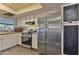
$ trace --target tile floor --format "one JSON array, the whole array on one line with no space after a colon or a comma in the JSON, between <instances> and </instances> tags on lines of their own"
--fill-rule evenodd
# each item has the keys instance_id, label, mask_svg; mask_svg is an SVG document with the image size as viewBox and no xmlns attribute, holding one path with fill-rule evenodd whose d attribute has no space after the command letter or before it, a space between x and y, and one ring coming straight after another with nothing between
<instances>
[{"instance_id":1,"label":"tile floor","mask_svg":"<svg viewBox=\"0 0 79 59\"><path fill-rule=\"evenodd\" d=\"M20 46L16 46L16 47L11 48L4 51L0 52L0 55L37 55L37 52L34 50L26 48Z\"/></svg>"}]
</instances>

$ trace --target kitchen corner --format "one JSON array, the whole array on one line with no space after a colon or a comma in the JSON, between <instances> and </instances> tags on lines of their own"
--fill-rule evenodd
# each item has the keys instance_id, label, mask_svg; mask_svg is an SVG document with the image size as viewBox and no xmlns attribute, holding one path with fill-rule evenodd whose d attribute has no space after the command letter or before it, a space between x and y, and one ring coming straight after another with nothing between
<instances>
[{"instance_id":1,"label":"kitchen corner","mask_svg":"<svg viewBox=\"0 0 79 59\"><path fill-rule=\"evenodd\" d=\"M22 46L22 33L24 32L0 32L0 49L1 47L0 51L2 51L15 46L18 45ZM37 49L37 34L35 33L32 34L32 39L31 43L32 43L31 47L34 49ZM27 46L26 48L28 48ZM3 46L3 47L2 48L2 46Z\"/></svg>"}]
</instances>

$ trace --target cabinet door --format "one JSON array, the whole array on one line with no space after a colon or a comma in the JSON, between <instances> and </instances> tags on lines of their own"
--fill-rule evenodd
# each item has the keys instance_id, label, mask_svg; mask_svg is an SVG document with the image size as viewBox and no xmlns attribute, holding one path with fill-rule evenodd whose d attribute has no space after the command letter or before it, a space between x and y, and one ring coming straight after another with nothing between
<instances>
[{"instance_id":1,"label":"cabinet door","mask_svg":"<svg viewBox=\"0 0 79 59\"><path fill-rule=\"evenodd\" d=\"M32 35L32 47L36 49L37 49L37 35Z\"/></svg>"},{"instance_id":2,"label":"cabinet door","mask_svg":"<svg viewBox=\"0 0 79 59\"><path fill-rule=\"evenodd\" d=\"M17 27L21 26L21 21L19 17L17 20Z\"/></svg>"},{"instance_id":3,"label":"cabinet door","mask_svg":"<svg viewBox=\"0 0 79 59\"><path fill-rule=\"evenodd\" d=\"M10 34L8 40L9 42L8 47L12 47L14 43L13 42L12 40L15 38L12 37L12 33L11 36Z\"/></svg>"},{"instance_id":4,"label":"cabinet door","mask_svg":"<svg viewBox=\"0 0 79 59\"><path fill-rule=\"evenodd\" d=\"M15 46L17 43L16 35L12 35L12 40L11 38L12 42L12 46Z\"/></svg>"},{"instance_id":5,"label":"cabinet door","mask_svg":"<svg viewBox=\"0 0 79 59\"><path fill-rule=\"evenodd\" d=\"M17 44L20 44L20 46L22 42L21 41L22 33L18 33L16 34L17 38L16 41L17 39Z\"/></svg>"},{"instance_id":6,"label":"cabinet door","mask_svg":"<svg viewBox=\"0 0 79 59\"><path fill-rule=\"evenodd\" d=\"M9 36L7 40L9 41L8 47L12 47L16 45L17 44L16 41L16 36L13 34L9 35L7 36Z\"/></svg>"},{"instance_id":7,"label":"cabinet door","mask_svg":"<svg viewBox=\"0 0 79 59\"><path fill-rule=\"evenodd\" d=\"M0 52L2 49L2 40L0 36Z\"/></svg>"},{"instance_id":8,"label":"cabinet door","mask_svg":"<svg viewBox=\"0 0 79 59\"><path fill-rule=\"evenodd\" d=\"M21 17L21 26L25 26L26 23L25 18L24 16L22 19Z\"/></svg>"},{"instance_id":9,"label":"cabinet door","mask_svg":"<svg viewBox=\"0 0 79 59\"><path fill-rule=\"evenodd\" d=\"M3 44L3 50L8 48L9 40L8 40L6 35L3 36L3 41L2 46Z\"/></svg>"},{"instance_id":10,"label":"cabinet door","mask_svg":"<svg viewBox=\"0 0 79 59\"><path fill-rule=\"evenodd\" d=\"M78 21L78 4L72 4L74 5L65 6L63 10L63 11L64 15L63 13L64 22L67 22Z\"/></svg>"},{"instance_id":11,"label":"cabinet door","mask_svg":"<svg viewBox=\"0 0 79 59\"><path fill-rule=\"evenodd\" d=\"M73 55L77 55L78 53L78 26L64 26L64 53L66 54Z\"/></svg>"},{"instance_id":12,"label":"cabinet door","mask_svg":"<svg viewBox=\"0 0 79 59\"><path fill-rule=\"evenodd\" d=\"M9 35L3 35L4 39L3 37L3 49L6 49L11 47L11 40Z\"/></svg>"}]
</instances>

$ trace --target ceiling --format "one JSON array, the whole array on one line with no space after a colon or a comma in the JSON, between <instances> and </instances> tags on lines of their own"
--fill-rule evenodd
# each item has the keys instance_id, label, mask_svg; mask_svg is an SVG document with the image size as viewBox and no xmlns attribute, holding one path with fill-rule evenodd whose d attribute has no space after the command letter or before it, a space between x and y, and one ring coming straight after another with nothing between
<instances>
[{"instance_id":1,"label":"ceiling","mask_svg":"<svg viewBox=\"0 0 79 59\"><path fill-rule=\"evenodd\" d=\"M0 3L0 9L6 11L15 15L16 15L29 12L35 10L42 8L43 8L41 4L39 3Z\"/></svg>"},{"instance_id":2,"label":"ceiling","mask_svg":"<svg viewBox=\"0 0 79 59\"><path fill-rule=\"evenodd\" d=\"M4 14L8 12L0 9L0 16L7 17L8 19L8 16L4 15ZM9 18L10 18L11 17L9 17Z\"/></svg>"},{"instance_id":3,"label":"ceiling","mask_svg":"<svg viewBox=\"0 0 79 59\"><path fill-rule=\"evenodd\" d=\"M64 5L64 3L39 3L39 4L36 4L36 3L3 3L6 6L12 9L13 10L17 11L15 13L19 12L19 14L15 14L15 16L20 16L20 15L22 16L22 15L27 15L28 16L28 15L33 15L33 14L40 14L40 13L44 13L49 11L56 11L56 10L61 10L61 6ZM6 13L7 11L5 12L1 10L0 14L3 14ZM36 8L34 10L31 9ZM42 8L40 7L41 4ZM22 12L23 10L24 12ZM21 11L22 13L20 13ZM66 4L66 3L65 4ZM34 5L35 4L35 5ZM32 6L32 7L31 7ZM39 8L38 7L39 7ZM30 10L30 11L29 11ZM8 11L9 12L9 11Z\"/></svg>"},{"instance_id":4,"label":"ceiling","mask_svg":"<svg viewBox=\"0 0 79 59\"><path fill-rule=\"evenodd\" d=\"M41 4L43 8L36 10L25 13L17 15L16 14L16 18L18 16L26 15L27 16L37 14L39 14L51 11L56 11L61 10L61 6L67 4L65 3L41 3Z\"/></svg>"},{"instance_id":5,"label":"ceiling","mask_svg":"<svg viewBox=\"0 0 79 59\"><path fill-rule=\"evenodd\" d=\"M26 7L27 6L33 4L31 3L5 3L3 4L15 10L18 10Z\"/></svg>"}]
</instances>

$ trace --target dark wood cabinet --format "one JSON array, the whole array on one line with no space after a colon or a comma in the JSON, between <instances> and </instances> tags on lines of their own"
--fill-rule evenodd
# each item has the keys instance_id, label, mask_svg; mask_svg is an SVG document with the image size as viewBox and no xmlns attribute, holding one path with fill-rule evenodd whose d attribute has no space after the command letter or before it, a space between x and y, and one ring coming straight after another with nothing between
<instances>
[{"instance_id":1,"label":"dark wood cabinet","mask_svg":"<svg viewBox=\"0 0 79 59\"><path fill-rule=\"evenodd\" d=\"M78 22L78 4L69 4L71 5L67 5L63 7L63 51L64 49L63 53L65 54L72 55L78 55L78 25L79 27Z\"/></svg>"},{"instance_id":2,"label":"dark wood cabinet","mask_svg":"<svg viewBox=\"0 0 79 59\"><path fill-rule=\"evenodd\" d=\"M64 10L63 12L64 14L63 13L64 19L63 21L66 22L78 21L78 4L74 4L76 5L72 5L64 7L63 11Z\"/></svg>"},{"instance_id":3,"label":"dark wood cabinet","mask_svg":"<svg viewBox=\"0 0 79 59\"><path fill-rule=\"evenodd\" d=\"M66 54L73 55L77 55L78 53L78 26L64 26L64 53Z\"/></svg>"}]
</instances>

